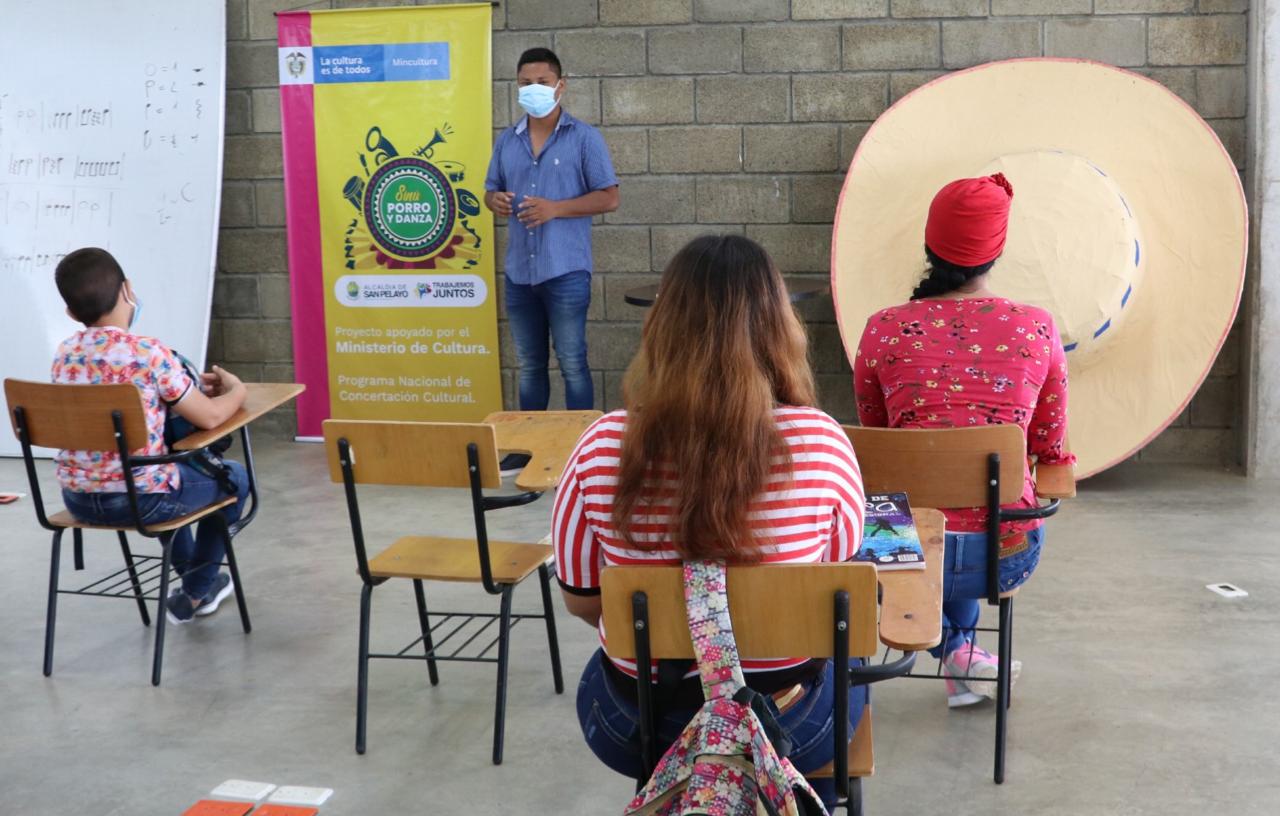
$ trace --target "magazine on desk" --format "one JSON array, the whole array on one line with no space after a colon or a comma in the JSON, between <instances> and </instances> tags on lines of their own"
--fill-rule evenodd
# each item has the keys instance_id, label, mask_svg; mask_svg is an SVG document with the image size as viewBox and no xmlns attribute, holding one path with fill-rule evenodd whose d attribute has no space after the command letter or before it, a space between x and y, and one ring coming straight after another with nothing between
<instances>
[{"instance_id":1,"label":"magazine on desk","mask_svg":"<svg viewBox=\"0 0 1280 816\"><path fill-rule=\"evenodd\" d=\"M913 519L907 495L903 493L870 495L866 496L864 528L862 546L854 559L875 564L881 570L894 570L923 569L925 565L924 553Z\"/></svg>"}]
</instances>

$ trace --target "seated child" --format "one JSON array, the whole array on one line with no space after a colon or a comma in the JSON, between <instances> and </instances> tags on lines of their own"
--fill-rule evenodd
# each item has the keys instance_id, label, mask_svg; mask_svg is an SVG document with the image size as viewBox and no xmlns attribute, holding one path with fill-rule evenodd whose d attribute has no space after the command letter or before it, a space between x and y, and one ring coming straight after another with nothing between
<instances>
[{"instance_id":1,"label":"seated child","mask_svg":"<svg viewBox=\"0 0 1280 816\"><path fill-rule=\"evenodd\" d=\"M53 383L97 384L133 383L141 395L148 431L146 442L133 452L138 455L155 456L168 453L164 432L167 411L171 410L201 429L212 429L230 418L244 403L246 390L240 379L216 366L197 383L188 375L176 354L156 339L131 333L142 307L116 259L103 248L82 248L67 255L56 267L55 280L70 317L86 326L60 344L52 366ZM170 557L183 582L165 601L168 620L176 625L213 613L234 588L229 575L218 571L226 549L216 520L201 520L195 538L186 526L173 535ZM84 523L130 526L133 522L120 461L117 453L62 450L56 455L57 473L67 510ZM142 523L154 524L192 513L228 495L216 479L184 463L140 467L132 471ZM248 480L242 464L228 461L238 502L221 510L229 525L240 517L248 491Z\"/></svg>"}]
</instances>

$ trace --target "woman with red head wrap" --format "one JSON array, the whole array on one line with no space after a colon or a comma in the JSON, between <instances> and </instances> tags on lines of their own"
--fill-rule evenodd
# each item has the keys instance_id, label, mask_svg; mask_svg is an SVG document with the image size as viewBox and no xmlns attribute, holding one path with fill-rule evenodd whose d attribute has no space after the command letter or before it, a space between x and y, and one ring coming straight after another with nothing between
<instances>
[{"instance_id":1,"label":"woman with red head wrap","mask_svg":"<svg viewBox=\"0 0 1280 816\"><path fill-rule=\"evenodd\" d=\"M866 427L941 428L1017 423L1027 435L1028 452L1046 465L1074 461L1062 448L1066 430L1067 366L1062 344L1049 312L999 297L987 287L988 276L1004 248L1013 188L1002 174L954 181L940 189L929 207L924 246L930 269L907 303L879 311L867 321L855 358L855 393L860 422ZM987 545L985 508L944 509L947 519L943 598L944 643L932 653L943 660L948 674L984 678L970 681L947 680L949 706L966 706L995 695L996 656L973 644L973 628L979 620L979 599L986 596ZM999 576L1001 592L1020 586L1037 566L1043 537L1041 521L1002 524ZM1019 507L1035 507L1034 485L1028 468ZM1013 661L1014 679L1021 663Z\"/></svg>"},{"instance_id":2,"label":"woman with red head wrap","mask_svg":"<svg viewBox=\"0 0 1280 816\"><path fill-rule=\"evenodd\" d=\"M1001 173L992 176L954 181L942 188L936 195L931 204L925 230L925 250L930 263L930 273L913 294L912 300L940 295L965 287L967 292L977 291L971 282L982 281L985 287L985 276L1004 249L1013 192L1012 186Z\"/></svg>"}]
</instances>

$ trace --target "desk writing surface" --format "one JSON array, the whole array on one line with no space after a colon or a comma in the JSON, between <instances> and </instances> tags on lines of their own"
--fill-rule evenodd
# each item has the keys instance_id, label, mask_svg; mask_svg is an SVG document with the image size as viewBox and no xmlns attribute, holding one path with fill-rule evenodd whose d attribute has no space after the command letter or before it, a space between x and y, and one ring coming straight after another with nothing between
<instances>
[{"instance_id":1,"label":"desk writing surface","mask_svg":"<svg viewBox=\"0 0 1280 816\"><path fill-rule=\"evenodd\" d=\"M305 390L305 385L292 383L246 383L247 396L244 405L228 420L214 429L197 432L177 441L173 446L174 451L181 451L201 448L224 436L232 433L269 412L293 399Z\"/></svg>"},{"instance_id":2,"label":"desk writing surface","mask_svg":"<svg viewBox=\"0 0 1280 816\"><path fill-rule=\"evenodd\" d=\"M1075 464L1036 464L1035 469L1035 475L1036 495L1043 498L1072 498L1076 495L1075 478Z\"/></svg>"},{"instance_id":3,"label":"desk writing surface","mask_svg":"<svg viewBox=\"0 0 1280 816\"><path fill-rule=\"evenodd\" d=\"M943 565L945 549L945 518L939 510L927 508L913 508L913 517L925 554L925 568L920 570L879 571L878 579L883 591L880 613L880 636L883 644L904 651L920 651L937 645L941 639L941 602Z\"/></svg>"},{"instance_id":4,"label":"desk writing surface","mask_svg":"<svg viewBox=\"0 0 1280 816\"><path fill-rule=\"evenodd\" d=\"M484 419L484 423L494 425L499 451L503 453L516 452L529 454L532 458L514 481L519 489L529 491L546 491L555 487L578 440L589 425L603 414L598 411L505 411L491 414Z\"/></svg>"}]
</instances>

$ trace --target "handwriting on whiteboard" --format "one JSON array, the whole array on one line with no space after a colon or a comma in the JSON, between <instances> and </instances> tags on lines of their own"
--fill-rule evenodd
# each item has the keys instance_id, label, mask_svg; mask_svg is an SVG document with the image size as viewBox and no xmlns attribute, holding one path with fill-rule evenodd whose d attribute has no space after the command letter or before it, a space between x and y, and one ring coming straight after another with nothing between
<instances>
[{"instance_id":1,"label":"handwriting on whiteboard","mask_svg":"<svg viewBox=\"0 0 1280 816\"><path fill-rule=\"evenodd\" d=\"M0 365L0 378L46 379L55 347L75 329L53 279L57 264L78 247L95 246L110 251L151 306L136 328L147 335L160 337L202 366L207 346L219 221L226 40L226 0L129 0L123 4L79 0L0 0L0 247L0 324L9 337L21 337ZM18 453L13 437L0 437L0 456Z\"/></svg>"},{"instance_id":2,"label":"handwriting on whiteboard","mask_svg":"<svg viewBox=\"0 0 1280 816\"><path fill-rule=\"evenodd\" d=\"M203 133L208 133L208 118L220 102L204 65L171 59L143 62L136 72L136 96L130 96L126 86L112 90L110 98L47 98L35 90L8 88L0 97L0 225L11 238L0 251L0 273L46 274L75 245L110 245L113 225L122 218L137 226L165 229L173 226L186 210L217 193L189 178L187 152L208 149L200 144ZM136 202L126 191L139 181L149 181L150 201Z\"/></svg>"}]
</instances>

